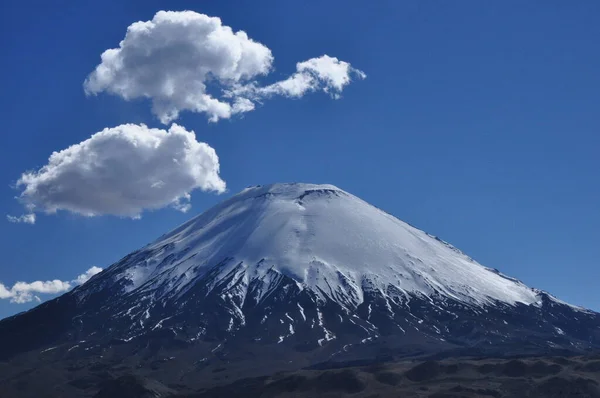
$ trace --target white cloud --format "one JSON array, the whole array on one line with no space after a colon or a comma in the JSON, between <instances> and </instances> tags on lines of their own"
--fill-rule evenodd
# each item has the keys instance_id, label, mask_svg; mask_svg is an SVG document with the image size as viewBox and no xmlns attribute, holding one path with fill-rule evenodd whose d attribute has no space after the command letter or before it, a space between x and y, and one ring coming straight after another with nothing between
<instances>
[{"instance_id":1,"label":"white cloud","mask_svg":"<svg viewBox=\"0 0 600 398\"><path fill-rule=\"evenodd\" d=\"M85 273L79 275L74 281L78 284L82 284L86 282L93 276L97 274L102 271L102 268L95 266L90 267Z\"/></svg>"},{"instance_id":2,"label":"white cloud","mask_svg":"<svg viewBox=\"0 0 600 398\"><path fill-rule=\"evenodd\" d=\"M243 31L234 32L229 26L223 25L220 19L189 11L176 12L160 10L151 21L133 23L128 28L125 37L116 48L106 50L101 57L102 61L84 82L84 89L88 95L106 92L120 96L126 100L145 98L151 99L153 112L164 125L176 119L181 111L206 113L211 121L254 110L254 102L276 94L288 97L299 97L308 92L322 90L337 98L342 90L351 80L352 75L361 78L367 77L364 73L352 67L348 63L326 55L297 64L297 72L285 80L262 87L256 79L272 71L273 56L270 49L264 45L254 41Z\"/></svg>"},{"instance_id":3,"label":"white cloud","mask_svg":"<svg viewBox=\"0 0 600 398\"><path fill-rule=\"evenodd\" d=\"M133 23L128 27L126 35L117 48L106 50L101 57L102 61L84 82L86 93L94 94L104 91L121 96L125 99L152 98L153 111L165 125L177 118L180 111L206 112L213 121L223 118L228 118L237 111L230 103L219 100L208 93L207 84L213 81L226 85L232 82L238 82L266 74L270 71L273 58L270 50L265 46L252 40L242 31L234 32L230 27L222 25L220 19L189 11L177 12L159 11L151 21Z\"/></svg>"},{"instance_id":4,"label":"white cloud","mask_svg":"<svg viewBox=\"0 0 600 398\"><path fill-rule=\"evenodd\" d=\"M20 216L17 216L7 215L7 219L9 222L16 223L20 223L35 224L36 218L35 214L34 213L30 213L28 214L24 214Z\"/></svg>"},{"instance_id":5,"label":"white cloud","mask_svg":"<svg viewBox=\"0 0 600 398\"><path fill-rule=\"evenodd\" d=\"M290 97L300 97L309 92L321 90L329 94L334 98L339 98L345 86L351 82L352 75L363 80L367 75L363 72L354 68L348 63L326 55L317 58L313 58L306 61L297 63L296 67L297 72L286 79L264 87L249 86L246 88L242 87L240 94L244 91L246 91L255 98L266 97L274 95L280 95Z\"/></svg>"},{"instance_id":6,"label":"white cloud","mask_svg":"<svg viewBox=\"0 0 600 398\"><path fill-rule=\"evenodd\" d=\"M47 164L37 171L24 172L17 183L17 188L23 188L19 198L30 213L42 211L53 213L60 209L87 216L94 216L107 214L139 218L143 209L156 209L171 205L181 211L189 210L190 192L195 189L220 192L225 191L225 182L219 177L219 161L215 150L205 143L197 142L195 133L175 124L167 130L149 128L145 125L125 124L96 133L87 140L51 155Z\"/></svg>"},{"instance_id":7,"label":"white cloud","mask_svg":"<svg viewBox=\"0 0 600 398\"><path fill-rule=\"evenodd\" d=\"M63 281L59 280L26 282L17 282L10 288L6 287L4 284L0 283L0 299L9 299L13 303L26 303L35 300L42 301L36 294L56 294L66 292L76 285L83 284L94 275L102 271L102 268L93 266L84 273L80 275L75 279L71 281Z\"/></svg>"}]
</instances>

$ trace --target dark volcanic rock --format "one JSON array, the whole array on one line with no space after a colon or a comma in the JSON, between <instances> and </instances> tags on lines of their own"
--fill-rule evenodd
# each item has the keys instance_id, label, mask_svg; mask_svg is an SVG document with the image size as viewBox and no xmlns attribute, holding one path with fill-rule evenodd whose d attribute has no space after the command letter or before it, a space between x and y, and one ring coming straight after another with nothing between
<instances>
[{"instance_id":1,"label":"dark volcanic rock","mask_svg":"<svg viewBox=\"0 0 600 398\"><path fill-rule=\"evenodd\" d=\"M559 377L553 377L541 383L534 391L535 396L550 398L565 398L578 397L593 398L600 397L600 391L597 381L580 377L569 378Z\"/></svg>"},{"instance_id":2,"label":"dark volcanic rock","mask_svg":"<svg viewBox=\"0 0 600 398\"><path fill-rule=\"evenodd\" d=\"M406 377L410 380L416 382L420 382L430 380L438 377L443 374L443 370L439 363L435 361L427 361L416 366L411 369L405 373Z\"/></svg>"},{"instance_id":3,"label":"dark volcanic rock","mask_svg":"<svg viewBox=\"0 0 600 398\"><path fill-rule=\"evenodd\" d=\"M106 381L101 385L100 389L94 398L158 398L172 396L175 392L156 381L147 379L141 377L130 375L125 375L113 380Z\"/></svg>"}]
</instances>

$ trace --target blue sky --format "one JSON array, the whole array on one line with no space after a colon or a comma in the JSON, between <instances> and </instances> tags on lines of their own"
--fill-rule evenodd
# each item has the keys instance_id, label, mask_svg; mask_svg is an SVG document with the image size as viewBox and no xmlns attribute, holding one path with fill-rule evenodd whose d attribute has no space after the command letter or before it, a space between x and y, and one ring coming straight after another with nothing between
<instances>
[{"instance_id":1,"label":"blue sky","mask_svg":"<svg viewBox=\"0 0 600 398\"><path fill-rule=\"evenodd\" d=\"M3 131L0 140L0 207L4 214L18 216L27 211L15 197L23 190L14 188L22 173L45 166L51 153L84 141L105 128L132 123L167 129L152 113L149 100L126 100L105 92L87 97L82 86L105 50L119 46L128 26L137 21L150 21L158 10L187 10L218 17L235 31L241 30L272 51L272 72L256 80L266 87L296 73L296 63L326 54L367 73L363 81L357 75L336 100L323 91L309 92L297 99L278 95L258 101L254 110L209 124L206 113L182 111L176 122L216 150L227 191L221 194L192 190L190 211L183 213L170 206L142 213L140 219L107 215L87 217L64 210L48 215L39 210L35 225L0 221L1 251L0 280L8 289L16 282L59 280L70 282L93 266L105 267L200 212L249 185L294 181L332 183L417 226L450 242L485 265L496 268L570 302L600 310L598 226L600 222L600 117L600 53L598 49L600 3L593 1L565 2L554 1L454 2L408 1L349 2L225 1L220 2L172 1L41 2L10 0L1 4L1 44L3 48L0 105ZM32 307L37 302L15 303L0 299L0 318ZM53 295L37 294L43 301Z\"/></svg>"}]
</instances>

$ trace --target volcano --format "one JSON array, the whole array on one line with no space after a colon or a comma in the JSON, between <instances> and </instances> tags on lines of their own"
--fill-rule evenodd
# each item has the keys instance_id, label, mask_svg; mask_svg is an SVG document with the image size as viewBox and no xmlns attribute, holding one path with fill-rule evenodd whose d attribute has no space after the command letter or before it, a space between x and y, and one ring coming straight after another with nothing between
<instances>
[{"instance_id":1,"label":"volcano","mask_svg":"<svg viewBox=\"0 0 600 398\"><path fill-rule=\"evenodd\" d=\"M176 377L179 383L202 380L202 375L224 368L232 378L343 361L357 361L381 357L409 357L429 355L504 355L511 353L586 352L600 348L600 314L567 303L479 263L445 241L416 228L334 186L293 183L250 187L115 263L74 290L29 311L0 321L0 360L70 365L77 361L85 366L118 362L131 368L160 372L162 378Z\"/></svg>"}]
</instances>

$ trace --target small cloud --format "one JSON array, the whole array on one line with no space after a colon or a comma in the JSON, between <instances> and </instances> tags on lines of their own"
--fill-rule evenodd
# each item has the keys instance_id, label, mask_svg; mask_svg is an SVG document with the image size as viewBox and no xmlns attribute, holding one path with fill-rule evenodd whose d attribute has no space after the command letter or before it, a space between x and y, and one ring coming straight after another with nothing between
<instances>
[{"instance_id":1,"label":"small cloud","mask_svg":"<svg viewBox=\"0 0 600 398\"><path fill-rule=\"evenodd\" d=\"M366 78L366 73L354 68L348 63L326 55L317 58L313 58L303 62L299 62L296 66L297 72L288 78L284 80L262 87L255 85L238 86L228 94L235 97L245 96L257 100L276 95L299 98L309 92L320 91L330 94L332 98L339 99L343 90L351 81L353 77L361 79Z\"/></svg>"},{"instance_id":2,"label":"small cloud","mask_svg":"<svg viewBox=\"0 0 600 398\"><path fill-rule=\"evenodd\" d=\"M26 303L34 300L40 302L41 300L37 294L57 294L65 292L77 285L83 284L94 275L102 271L102 268L93 266L84 273L80 275L75 279L71 281L63 281L59 280L26 282L17 282L10 288L6 287L4 284L0 283L0 299L10 299L10 303Z\"/></svg>"},{"instance_id":3,"label":"small cloud","mask_svg":"<svg viewBox=\"0 0 600 398\"><path fill-rule=\"evenodd\" d=\"M14 223L18 223L35 224L36 218L35 214L33 213L29 213L31 214L24 214L20 216L17 216L7 215L7 220L10 222Z\"/></svg>"},{"instance_id":4,"label":"small cloud","mask_svg":"<svg viewBox=\"0 0 600 398\"><path fill-rule=\"evenodd\" d=\"M79 285L84 283L88 281L90 278L99 273L103 270L102 268L95 266L93 266L90 268L84 273L78 276L73 282Z\"/></svg>"},{"instance_id":5,"label":"small cloud","mask_svg":"<svg viewBox=\"0 0 600 398\"><path fill-rule=\"evenodd\" d=\"M38 170L23 173L17 183L17 187L22 189L19 199L30 213L19 217L7 216L10 222L35 222L35 212L55 213L59 209L86 216L111 215L139 218L144 210L171 206L182 212L190 210L191 191L196 190L224 192L226 185L219 175L219 159L214 149L207 144L196 140L195 133L175 124L167 130L149 128L145 125L125 124L96 133L86 140L51 155L47 164Z\"/></svg>"},{"instance_id":6,"label":"small cloud","mask_svg":"<svg viewBox=\"0 0 600 398\"><path fill-rule=\"evenodd\" d=\"M69 290L72 286L70 282L55 280L50 281L37 281L29 283L23 282L18 282L9 290L14 294L11 298L11 302L18 303L24 303L32 301L35 299L34 293L49 294L58 294Z\"/></svg>"},{"instance_id":7,"label":"small cloud","mask_svg":"<svg viewBox=\"0 0 600 398\"><path fill-rule=\"evenodd\" d=\"M342 90L351 80L351 75L364 80L366 75L348 63L326 55L298 63L296 73L284 80L263 87L257 80L271 72L274 58L268 47L251 39L244 31L235 31L230 27L222 24L221 19L190 11L158 11L151 21L135 22L128 27L126 35L117 48L107 49L101 56L101 62L84 82L84 89L87 95L95 95L104 92L116 95L126 100L146 98L152 101L152 111L164 125L177 119L182 110L206 114L211 122L254 110L256 101L275 95L290 97L300 97L309 92L322 91L329 93L333 98L339 98Z\"/></svg>"}]
</instances>

